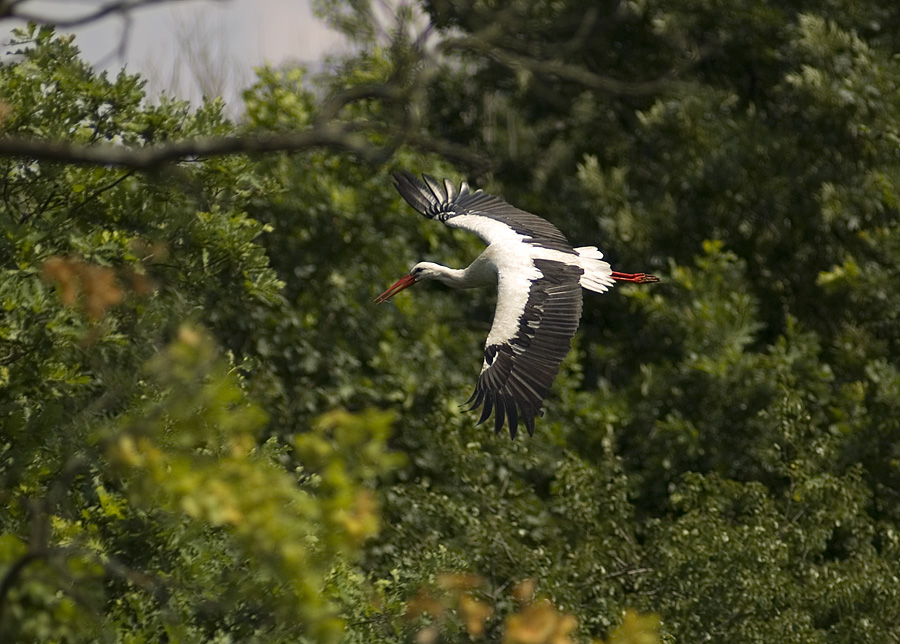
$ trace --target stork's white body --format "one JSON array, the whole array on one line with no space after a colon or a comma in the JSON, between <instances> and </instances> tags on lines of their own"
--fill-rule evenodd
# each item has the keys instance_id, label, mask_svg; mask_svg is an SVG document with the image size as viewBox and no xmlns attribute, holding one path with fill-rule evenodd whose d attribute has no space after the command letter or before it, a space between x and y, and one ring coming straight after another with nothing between
<instances>
[{"instance_id":1,"label":"stork's white body","mask_svg":"<svg viewBox=\"0 0 900 644\"><path fill-rule=\"evenodd\" d=\"M382 294L377 301L383 301L417 281L437 280L456 288L469 288L497 284L498 296L493 323L487 339L483 367L472 399L474 408L484 404L481 423L495 410L495 430L499 432L508 418L511 436L515 437L519 418L523 420L529 433L533 433L535 416L542 414L542 402L569 348L569 342L576 332L582 309L581 288L603 293L618 280L634 282L657 281L652 275L615 273L596 247L573 248L559 231L545 220L515 208L497 197L471 190L464 182L458 190L449 180L441 184L426 175L424 184L410 173L395 173L396 187L407 202L427 217L476 234L489 245L467 269L453 269L429 262L418 263L407 276Z\"/></svg>"},{"instance_id":2,"label":"stork's white body","mask_svg":"<svg viewBox=\"0 0 900 644\"><path fill-rule=\"evenodd\" d=\"M603 255L594 247L575 248L576 255L539 247L527 243L525 236L516 234L516 240L506 239L500 242L489 242L489 246L472 264L481 262L490 266L497 283L498 297L492 326L486 341L487 345L509 341L518 331L520 318L528 300L532 284L544 276L536 267L534 260L539 259L579 266L583 271L580 280L581 287L598 292L604 292L614 284L610 265L601 259Z\"/></svg>"}]
</instances>

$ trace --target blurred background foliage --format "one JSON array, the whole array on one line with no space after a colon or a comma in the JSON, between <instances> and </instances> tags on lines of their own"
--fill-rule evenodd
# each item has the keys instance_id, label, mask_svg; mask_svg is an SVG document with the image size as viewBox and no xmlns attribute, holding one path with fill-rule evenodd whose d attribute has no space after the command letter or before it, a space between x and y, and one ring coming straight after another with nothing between
<instances>
[{"instance_id":1,"label":"blurred background foliage","mask_svg":"<svg viewBox=\"0 0 900 644\"><path fill-rule=\"evenodd\" d=\"M0 159L0 631L3 642L435 642L480 640L527 644L578 641L643 644L659 641L858 643L892 641L900 630L900 228L897 214L900 171L900 13L891 2L734 2L431 1L403 9L391 30L366 2L321 1L320 12L354 37L355 51L316 74L297 68L259 69L236 122L226 118L221 98L196 105L145 95L140 77L98 74L81 61L72 38L35 25L19 32L0 68L1 133L58 141L142 147L196 138L304 131L327 116L358 129L387 159L376 167L334 149L190 159L149 172L10 157ZM495 295L424 287L376 309L371 299L419 259L464 266L481 250L479 241L416 216L393 191L389 171L402 168L471 182L554 221L576 243L598 243L617 268L657 272L663 283L587 296L583 323L533 439L498 438L459 410L476 377Z\"/></svg>"}]
</instances>

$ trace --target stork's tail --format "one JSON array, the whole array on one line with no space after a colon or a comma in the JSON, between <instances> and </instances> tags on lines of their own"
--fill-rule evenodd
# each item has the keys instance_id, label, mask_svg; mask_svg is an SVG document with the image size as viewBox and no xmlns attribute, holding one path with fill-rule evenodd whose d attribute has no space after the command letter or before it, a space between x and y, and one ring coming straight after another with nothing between
<instances>
[{"instance_id":1,"label":"stork's tail","mask_svg":"<svg viewBox=\"0 0 900 644\"><path fill-rule=\"evenodd\" d=\"M603 254L595 246L574 248L578 256L578 263L584 272L580 279L580 285L586 289L597 292L606 292L614 283L611 266L606 262L602 260Z\"/></svg>"}]
</instances>

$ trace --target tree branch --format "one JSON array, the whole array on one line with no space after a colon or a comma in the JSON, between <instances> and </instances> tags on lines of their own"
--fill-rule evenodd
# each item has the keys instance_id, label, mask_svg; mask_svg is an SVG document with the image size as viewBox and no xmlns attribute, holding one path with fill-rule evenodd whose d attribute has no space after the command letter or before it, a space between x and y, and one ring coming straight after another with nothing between
<instances>
[{"instance_id":1,"label":"tree branch","mask_svg":"<svg viewBox=\"0 0 900 644\"><path fill-rule=\"evenodd\" d=\"M363 137L332 126L326 126L299 132L293 132L186 140L168 144L141 148L107 144L84 145L20 137L0 137L0 157L24 157L38 160L104 166L115 166L140 170L153 170L167 163L198 157L209 157L240 153L252 153L298 151L323 147L343 150L359 157L366 162L377 165L385 160L385 152L368 143Z\"/></svg>"},{"instance_id":2,"label":"tree branch","mask_svg":"<svg viewBox=\"0 0 900 644\"><path fill-rule=\"evenodd\" d=\"M6 598L19 576L28 565L44 557L44 552L28 551L16 560L7 571L0 582L0 621L6 604Z\"/></svg>"},{"instance_id":3,"label":"tree branch","mask_svg":"<svg viewBox=\"0 0 900 644\"><path fill-rule=\"evenodd\" d=\"M408 93L401 88L399 82L392 79L385 83L371 84L362 84L345 88L329 96L322 105L316 118L316 123L326 123L337 117L342 108L352 103L368 99L378 99L395 102L400 102L407 98Z\"/></svg>"},{"instance_id":4,"label":"tree branch","mask_svg":"<svg viewBox=\"0 0 900 644\"><path fill-rule=\"evenodd\" d=\"M443 42L440 47L445 51L460 50L474 52L486 56L511 69L524 69L537 74L555 76L561 79L579 84L594 90L625 96L644 96L658 93L668 88L682 68L675 68L663 77L647 81L625 81L596 74L583 67L572 65L556 60L541 60L520 55L498 47L481 37L476 36L451 39Z\"/></svg>"},{"instance_id":5,"label":"tree branch","mask_svg":"<svg viewBox=\"0 0 900 644\"><path fill-rule=\"evenodd\" d=\"M19 8L27 4L27 0L11 0L6 2L0 1L0 19L12 18L44 24L66 29L84 25L101 19L114 14L123 14L144 7L167 3L182 2L187 0L121 0L110 2L73 18L55 18L49 15L42 15Z\"/></svg>"}]
</instances>

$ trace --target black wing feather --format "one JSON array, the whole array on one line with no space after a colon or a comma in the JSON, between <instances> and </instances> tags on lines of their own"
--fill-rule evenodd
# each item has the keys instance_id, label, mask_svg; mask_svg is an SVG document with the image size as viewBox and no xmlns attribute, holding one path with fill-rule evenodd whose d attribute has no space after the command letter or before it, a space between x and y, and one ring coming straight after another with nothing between
<instances>
[{"instance_id":1,"label":"black wing feather","mask_svg":"<svg viewBox=\"0 0 900 644\"><path fill-rule=\"evenodd\" d=\"M497 390L494 394L494 399L496 403L494 414L495 415L494 422L495 433L499 433L503 428L505 420L504 418L505 408L505 402L503 393ZM515 429L511 428L510 431L512 436L515 437Z\"/></svg>"}]
</instances>

